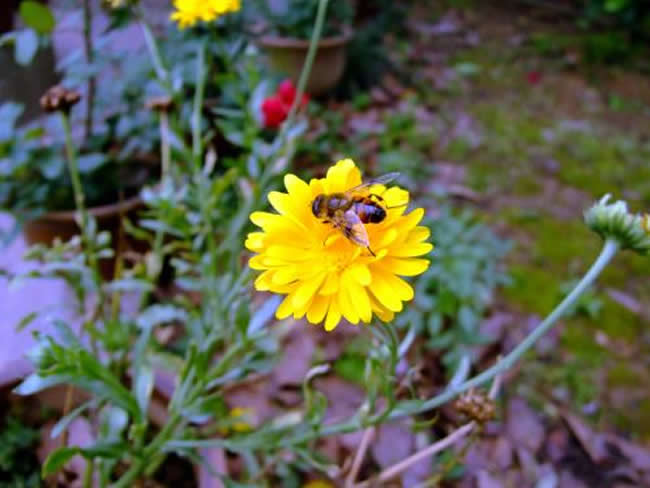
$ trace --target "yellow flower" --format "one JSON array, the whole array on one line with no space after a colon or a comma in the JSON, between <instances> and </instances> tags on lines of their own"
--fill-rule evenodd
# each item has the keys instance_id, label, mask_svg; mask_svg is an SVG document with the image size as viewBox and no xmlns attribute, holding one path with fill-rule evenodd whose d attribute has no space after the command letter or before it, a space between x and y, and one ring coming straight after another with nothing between
<instances>
[{"instance_id":1,"label":"yellow flower","mask_svg":"<svg viewBox=\"0 0 650 488\"><path fill-rule=\"evenodd\" d=\"M413 276L425 272L430 261L416 257L429 253L434 247L426 242L431 232L425 227L418 226L425 212L421 207L405 215L409 193L398 187L386 188L380 185L371 186L372 193L382 197L388 210L386 218L380 223L365 225L373 255L368 250L348 240L330 224L323 222L312 214L311 204L318 195L347 191L361 183L361 173L352 160L346 158L329 169L325 179L312 179L308 184L292 174L285 175L284 182L288 193L271 192L267 198L278 213L254 212L250 218L263 231L250 233L246 241L246 248L258 254L250 259L250 268L264 271L255 281L255 289L287 295L276 311L276 318L282 319L292 315L297 319L304 317L312 324L323 322L327 331L336 328L342 317L352 324L369 323L374 315L383 321L390 321L414 295L413 288L399 276Z\"/></svg>"},{"instance_id":2,"label":"yellow flower","mask_svg":"<svg viewBox=\"0 0 650 488\"><path fill-rule=\"evenodd\" d=\"M326 481L320 480L312 480L303 485L303 488L335 488L334 485Z\"/></svg>"},{"instance_id":3,"label":"yellow flower","mask_svg":"<svg viewBox=\"0 0 650 488\"><path fill-rule=\"evenodd\" d=\"M230 412L230 416L233 421L232 426L232 430L239 433L248 432L252 430L251 424L254 413L253 409L249 408L241 407L234 407Z\"/></svg>"},{"instance_id":4,"label":"yellow flower","mask_svg":"<svg viewBox=\"0 0 650 488\"><path fill-rule=\"evenodd\" d=\"M170 18L174 21L178 22L179 28L183 29L187 27L193 27L198 21L208 22L212 21L221 16L230 12L235 12L240 10L241 6L241 0L174 0L174 6L177 10L172 13Z\"/></svg>"}]
</instances>

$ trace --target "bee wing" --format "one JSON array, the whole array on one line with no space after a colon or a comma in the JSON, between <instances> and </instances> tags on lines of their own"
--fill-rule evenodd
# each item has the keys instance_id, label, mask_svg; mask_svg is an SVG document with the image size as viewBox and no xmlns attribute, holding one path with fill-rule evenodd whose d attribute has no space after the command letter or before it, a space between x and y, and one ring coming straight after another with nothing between
<instances>
[{"instance_id":1,"label":"bee wing","mask_svg":"<svg viewBox=\"0 0 650 488\"><path fill-rule=\"evenodd\" d=\"M345 194L353 193L365 188L375 185L384 185L394 180L399 177L400 173L398 172L391 172L376 178L370 179L357 186L350 189L345 192Z\"/></svg>"},{"instance_id":2,"label":"bee wing","mask_svg":"<svg viewBox=\"0 0 650 488\"><path fill-rule=\"evenodd\" d=\"M369 247L369 240L366 228L357 214L353 210L349 210L344 213L344 222L340 228L346 238L347 238L356 244L363 247Z\"/></svg>"}]
</instances>

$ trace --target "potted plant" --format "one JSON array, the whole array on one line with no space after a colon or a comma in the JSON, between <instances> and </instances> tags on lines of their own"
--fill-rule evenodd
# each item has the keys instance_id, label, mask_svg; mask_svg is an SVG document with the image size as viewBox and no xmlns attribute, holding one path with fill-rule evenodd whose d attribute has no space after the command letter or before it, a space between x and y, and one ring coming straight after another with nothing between
<instances>
[{"instance_id":1,"label":"potted plant","mask_svg":"<svg viewBox=\"0 0 650 488\"><path fill-rule=\"evenodd\" d=\"M16 127L16 122L22 112L22 105L10 102L0 106L0 208L8 211L16 217L17 228L21 227L27 244L50 244L57 238L66 240L79 233L75 215L71 182L66 171L63 137L57 130L58 124L52 124L48 128L32 125L22 128ZM122 159L108 144L114 139L110 129L106 135L94 137L88 141L79 157L79 168L89 211L96 219L100 230L107 230L112 233L115 241L121 217L140 206L139 190L157 170L156 166L143 164L131 158Z\"/></svg>"},{"instance_id":2,"label":"potted plant","mask_svg":"<svg viewBox=\"0 0 650 488\"><path fill-rule=\"evenodd\" d=\"M296 83L306 57L315 17L317 12L318 2L299 0L287 0L284 9L272 9L265 0L258 1L265 18L265 34L258 39L259 44L267 54L271 67L287 75ZM313 95L322 95L335 87L343 75L347 57L346 48L352 37L353 8L348 0L331 0L327 12L327 19L323 27L323 38L319 41L317 55L305 90Z\"/></svg>"}]
</instances>

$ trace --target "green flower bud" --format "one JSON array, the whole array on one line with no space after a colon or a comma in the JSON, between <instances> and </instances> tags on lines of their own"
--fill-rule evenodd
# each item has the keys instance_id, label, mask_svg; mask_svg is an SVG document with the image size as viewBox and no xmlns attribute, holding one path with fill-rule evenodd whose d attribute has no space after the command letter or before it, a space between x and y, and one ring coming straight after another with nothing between
<instances>
[{"instance_id":1,"label":"green flower bud","mask_svg":"<svg viewBox=\"0 0 650 488\"><path fill-rule=\"evenodd\" d=\"M604 239L612 239L617 241L622 249L630 249L642 255L650 255L650 216L629 213L626 201L617 201L609 204L610 195L608 194L586 211L584 216L587 226L597 233Z\"/></svg>"}]
</instances>

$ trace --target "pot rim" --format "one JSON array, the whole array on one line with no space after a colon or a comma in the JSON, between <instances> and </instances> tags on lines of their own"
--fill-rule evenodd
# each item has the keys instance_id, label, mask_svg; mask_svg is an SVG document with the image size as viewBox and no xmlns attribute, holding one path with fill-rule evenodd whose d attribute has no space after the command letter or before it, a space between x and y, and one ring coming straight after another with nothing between
<instances>
[{"instance_id":1,"label":"pot rim","mask_svg":"<svg viewBox=\"0 0 650 488\"><path fill-rule=\"evenodd\" d=\"M88 208L87 210L94 218L101 218L121 213L126 213L143 204L143 201L139 195L138 194L121 202L116 202L109 204ZM63 211L50 211L37 216L32 221L44 220L57 221L74 221L77 210L65 210Z\"/></svg>"},{"instance_id":2,"label":"pot rim","mask_svg":"<svg viewBox=\"0 0 650 488\"><path fill-rule=\"evenodd\" d=\"M266 35L259 38L260 43L264 46L285 48L306 49L310 46L310 40L291 37L283 37L276 35ZM320 39L318 45L320 47L337 47L349 42L353 35L352 27L346 27L340 35Z\"/></svg>"}]
</instances>

